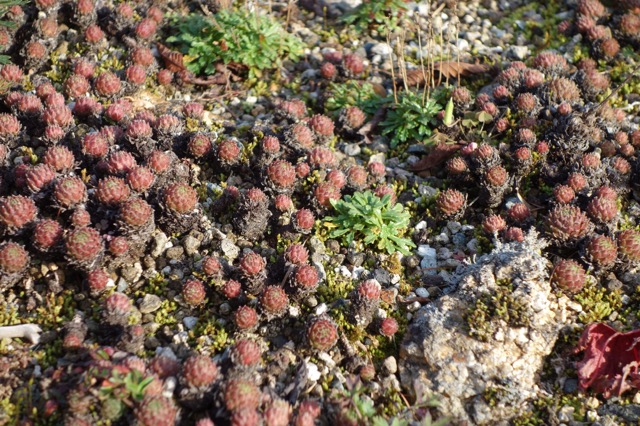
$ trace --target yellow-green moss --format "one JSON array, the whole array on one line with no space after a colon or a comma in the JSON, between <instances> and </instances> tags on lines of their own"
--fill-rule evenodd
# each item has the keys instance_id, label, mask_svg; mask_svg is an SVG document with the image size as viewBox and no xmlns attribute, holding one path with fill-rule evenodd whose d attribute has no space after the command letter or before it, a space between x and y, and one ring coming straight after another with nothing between
<instances>
[{"instance_id":1,"label":"yellow-green moss","mask_svg":"<svg viewBox=\"0 0 640 426\"><path fill-rule=\"evenodd\" d=\"M173 314L177 309L177 303L166 299L161 302L160 308L155 312L155 316L154 321L159 324L164 325L173 325L177 324L177 320Z\"/></svg>"},{"instance_id":2,"label":"yellow-green moss","mask_svg":"<svg viewBox=\"0 0 640 426\"><path fill-rule=\"evenodd\" d=\"M495 333L497 321L502 320L508 325L514 327L523 327L528 325L530 321L528 308L522 301L513 297L513 284L509 281L498 281L494 292L481 294L470 309L465 314L465 319L467 324L469 335L476 338L481 341L488 341L491 336Z\"/></svg>"},{"instance_id":3,"label":"yellow-green moss","mask_svg":"<svg viewBox=\"0 0 640 426\"><path fill-rule=\"evenodd\" d=\"M163 296L166 294L168 281L162 273L158 273L153 277L148 279L145 285L135 292L134 294L136 298L142 297L147 294L153 294L159 296Z\"/></svg>"},{"instance_id":4,"label":"yellow-green moss","mask_svg":"<svg viewBox=\"0 0 640 426\"><path fill-rule=\"evenodd\" d=\"M12 305L0 304L0 326L6 326L20 324L21 320L18 309L15 305L11 304Z\"/></svg>"},{"instance_id":5,"label":"yellow-green moss","mask_svg":"<svg viewBox=\"0 0 640 426\"><path fill-rule=\"evenodd\" d=\"M201 316L193 329L188 332L188 335L191 343L195 344L197 350L207 349L215 353L223 350L230 345L233 344L233 341L224 327L218 323L216 319L212 318L210 314L206 314ZM211 342L207 342L210 338Z\"/></svg>"},{"instance_id":6,"label":"yellow-green moss","mask_svg":"<svg viewBox=\"0 0 640 426\"><path fill-rule=\"evenodd\" d=\"M620 290L615 290L611 291L598 285L588 284L574 297L577 302L581 304L583 310L578 317L583 324L588 324L606 319L610 315L622 307L621 296Z\"/></svg>"},{"instance_id":7,"label":"yellow-green moss","mask_svg":"<svg viewBox=\"0 0 640 426\"><path fill-rule=\"evenodd\" d=\"M326 281L322 284L318 286L317 293L318 300L323 303L327 303L328 304L340 299L346 299L348 295L354 288L354 282L349 278L345 277L339 273L336 273L331 265L325 265Z\"/></svg>"},{"instance_id":8,"label":"yellow-green moss","mask_svg":"<svg viewBox=\"0 0 640 426\"><path fill-rule=\"evenodd\" d=\"M54 327L63 324L72 319L75 311L73 297L73 292L70 290L65 290L58 295L51 293L44 297L44 305L36 307L37 323L44 328Z\"/></svg>"}]
</instances>

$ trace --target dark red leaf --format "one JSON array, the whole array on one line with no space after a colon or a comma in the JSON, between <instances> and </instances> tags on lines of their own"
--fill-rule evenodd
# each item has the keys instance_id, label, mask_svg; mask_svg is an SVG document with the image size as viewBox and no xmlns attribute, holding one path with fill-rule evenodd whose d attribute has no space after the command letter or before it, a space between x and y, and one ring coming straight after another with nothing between
<instances>
[{"instance_id":1,"label":"dark red leaf","mask_svg":"<svg viewBox=\"0 0 640 426\"><path fill-rule=\"evenodd\" d=\"M640 375L638 371L640 360L640 329L625 333L621 333L606 324L599 323L590 325L584 330L575 352L585 352L584 358L577 364L578 376L580 388L584 390L590 388L598 393L602 393L604 397L619 396L627 390L640 387Z\"/></svg>"}]
</instances>

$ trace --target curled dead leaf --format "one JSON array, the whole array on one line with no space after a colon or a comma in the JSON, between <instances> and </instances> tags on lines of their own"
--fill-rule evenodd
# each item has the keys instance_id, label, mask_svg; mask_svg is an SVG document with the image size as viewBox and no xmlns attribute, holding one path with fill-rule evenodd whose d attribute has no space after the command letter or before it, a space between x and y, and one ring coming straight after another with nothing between
<instances>
[{"instance_id":1,"label":"curled dead leaf","mask_svg":"<svg viewBox=\"0 0 640 426\"><path fill-rule=\"evenodd\" d=\"M167 69L172 72L177 72L185 70L184 59L182 54L176 51L170 49L166 46L161 43L157 43L158 51L164 62Z\"/></svg>"},{"instance_id":2,"label":"curled dead leaf","mask_svg":"<svg viewBox=\"0 0 640 426\"><path fill-rule=\"evenodd\" d=\"M433 66L434 71L438 73L441 78L455 79L459 77L464 77L472 75L485 73L490 71L491 67L485 64L476 64L454 61L440 61L434 63ZM400 83L405 83L409 86L420 86L425 84L428 78L429 74L427 69L406 70L406 78Z\"/></svg>"},{"instance_id":3,"label":"curled dead leaf","mask_svg":"<svg viewBox=\"0 0 640 426\"><path fill-rule=\"evenodd\" d=\"M419 172L428 170L444 162L454 155L457 151L461 149L463 145L459 144L437 143L426 156L422 158L411 166L411 170L415 172Z\"/></svg>"}]
</instances>

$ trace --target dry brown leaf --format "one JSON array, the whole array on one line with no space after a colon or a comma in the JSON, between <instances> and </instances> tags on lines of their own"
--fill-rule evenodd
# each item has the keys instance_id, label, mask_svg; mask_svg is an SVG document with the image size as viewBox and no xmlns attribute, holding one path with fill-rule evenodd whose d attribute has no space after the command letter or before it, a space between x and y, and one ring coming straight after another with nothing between
<instances>
[{"instance_id":1,"label":"dry brown leaf","mask_svg":"<svg viewBox=\"0 0 640 426\"><path fill-rule=\"evenodd\" d=\"M164 61L166 67L169 71L173 72L177 72L182 71L186 69L183 59L183 55L178 52L174 51L170 49L166 46L160 43L157 43L158 51Z\"/></svg>"},{"instance_id":2,"label":"dry brown leaf","mask_svg":"<svg viewBox=\"0 0 640 426\"><path fill-rule=\"evenodd\" d=\"M383 120L386 113L386 107L380 107L375 113L371 120L363 125L357 133L364 137L365 143L370 144L372 141L370 137L370 134L381 121Z\"/></svg>"},{"instance_id":3,"label":"dry brown leaf","mask_svg":"<svg viewBox=\"0 0 640 426\"><path fill-rule=\"evenodd\" d=\"M459 77L463 77L488 72L491 66L483 64L472 64L463 62L451 61L441 61L433 63L433 69L443 78L455 79ZM409 86L419 86L425 84L429 74L427 70L418 69L406 70L406 78L404 81Z\"/></svg>"},{"instance_id":4,"label":"dry brown leaf","mask_svg":"<svg viewBox=\"0 0 640 426\"><path fill-rule=\"evenodd\" d=\"M387 95L387 91L385 87L382 84L378 83L370 83L374 92L375 93L379 96L382 97L386 97Z\"/></svg>"},{"instance_id":5,"label":"dry brown leaf","mask_svg":"<svg viewBox=\"0 0 640 426\"><path fill-rule=\"evenodd\" d=\"M458 76L468 76L474 74L479 74L487 72L490 70L490 66L483 64L475 64L453 61L442 61L434 63L434 69L439 72L442 77L451 79L458 78Z\"/></svg>"},{"instance_id":6,"label":"dry brown leaf","mask_svg":"<svg viewBox=\"0 0 640 426\"><path fill-rule=\"evenodd\" d=\"M434 167L442 163L447 160L463 147L459 144L437 143L432 149L430 153L412 165L411 170L416 172L425 171Z\"/></svg>"},{"instance_id":7,"label":"dry brown leaf","mask_svg":"<svg viewBox=\"0 0 640 426\"><path fill-rule=\"evenodd\" d=\"M416 69L411 70L406 70L406 77L400 83L405 83L409 86L421 86L425 84L428 74L426 70Z\"/></svg>"}]
</instances>

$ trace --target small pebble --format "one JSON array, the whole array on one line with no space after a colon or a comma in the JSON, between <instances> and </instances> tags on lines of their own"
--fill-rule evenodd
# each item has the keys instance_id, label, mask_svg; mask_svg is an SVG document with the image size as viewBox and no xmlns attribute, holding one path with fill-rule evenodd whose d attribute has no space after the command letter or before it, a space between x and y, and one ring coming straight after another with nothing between
<instances>
[{"instance_id":1,"label":"small pebble","mask_svg":"<svg viewBox=\"0 0 640 426\"><path fill-rule=\"evenodd\" d=\"M578 388L578 380L574 378L567 378L564 383L563 387L563 391L568 394L576 392Z\"/></svg>"},{"instance_id":2,"label":"small pebble","mask_svg":"<svg viewBox=\"0 0 640 426\"><path fill-rule=\"evenodd\" d=\"M345 144L342 150L347 155L353 157L357 156L361 153L361 149L359 145L357 144Z\"/></svg>"},{"instance_id":3,"label":"small pebble","mask_svg":"<svg viewBox=\"0 0 640 426\"><path fill-rule=\"evenodd\" d=\"M124 292L128 287L128 284L126 280L121 277L117 280L116 291L120 292Z\"/></svg>"},{"instance_id":4,"label":"small pebble","mask_svg":"<svg viewBox=\"0 0 640 426\"><path fill-rule=\"evenodd\" d=\"M406 307L407 311L412 312L417 311L421 306L420 302L416 301L413 302Z\"/></svg>"},{"instance_id":5,"label":"small pebble","mask_svg":"<svg viewBox=\"0 0 640 426\"><path fill-rule=\"evenodd\" d=\"M181 331L173 335L173 342L176 344L187 344L188 340L188 333L184 331Z\"/></svg>"},{"instance_id":6,"label":"small pebble","mask_svg":"<svg viewBox=\"0 0 640 426\"><path fill-rule=\"evenodd\" d=\"M185 251L187 255L192 256L198 253L198 250L201 244L200 240L190 235L188 235L188 236L184 238L183 245Z\"/></svg>"},{"instance_id":7,"label":"small pebble","mask_svg":"<svg viewBox=\"0 0 640 426\"><path fill-rule=\"evenodd\" d=\"M225 302L219 306L219 311L221 315L226 315L230 313L231 311L231 307L229 303Z\"/></svg>"},{"instance_id":8,"label":"small pebble","mask_svg":"<svg viewBox=\"0 0 640 426\"><path fill-rule=\"evenodd\" d=\"M175 246L177 247L172 247L168 249L167 248L166 255L167 258L172 260L176 260L180 259L183 255L185 250L184 249L184 248L180 246Z\"/></svg>"},{"instance_id":9,"label":"small pebble","mask_svg":"<svg viewBox=\"0 0 640 426\"><path fill-rule=\"evenodd\" d=\"M141 300L139 304L139 309L142 314L145 314L154 312L160 308L162 301L160 297L156 295L152 294L146 294Z\"/></svg>"},{"instance_id":10,"label":"small pebble","mask_svg":"<svg viewBox=\"0 0 640 426\"><path fill-rule=\"evenodd\" d=\"M459 223L461 222L453 221L449 221L447 224L447 228L449 229L452 234L454 234L460 231L462 227L463 226Z\"/></svg>"},{"instance_id":11,"label":"small pebble","mask_svg":"<svg viewBox=\"0 0 640 426\"><path fill-rule=\"evenodd\" d=\"M383 361L383 366L382 364L383 370L388 374L395 374L397 371L397 362L395 358L396 357L390 356Z\"/></svg>"},{"instance_id":12,"label":"small pebble","mask_svg":"<svg viewBox=\"0 0 640 426\"><path fill-rule=\"evenodd\" d=\"M449 241L449 237L445 232L441 233L435 237L435 241L442 244L447 244Z\"/></svg>"},{"instance_id":13,"label":"small pebble","mask_svg":"<svg viewBox=\"0 0 640 426\"><path fill-rule=\"evenodd\" d=\"M451 258L452 256L452 251L445 247L443 247L439 249L437 253L437 258L441 260L446 260Z\"/></svg>"},{"instance_id":14,"label":"small pebble","mask_svg":"<svg viewBox=\"0 0 640 426\"><path fill-rule=\"evenodd\" d=\"M198 322L198 318L192 316L188 316L184 318L183 319L183 323L185 327L189 330L193 329L197 323Z\"/></svg>"},{"instance_id":15,"label":"small pebble","mask_svg":"<svg viewBox=\"0 0 640 426\"><path fill-rule=\"evenodd\" d=\"M418 287L420 288L415 289L415 292L416 296L423 298L428 298L430 294L429 295L429 291L426 288L422 287Z\"/></svg>"},{"instance_id":16,"label":"small pebble","mask_svg":"<svg viewBox=\"0 0 640 426\"><path fill-rule=\"evenodd\" d=\"M324 303L322 303L316 307L315 312L316 315L319 316L327 312L328 310L328 308L326 304Z\"/></svg>"},{"instance_id":17,"label":"small pebble","mask_svg":"<svg viewBox=\"0 0 640 426\"><path fill-rule=\"evenodd\" d=\"M466 246L468 250L472 252L473 253L478 253L480 245L478 240L475 238L474 238L468 242Z\"/></svg>"},{"instance_id":18,"label":"small pebble","mask_svg":"<svg viewBox=\"0 0 640 426\"><path fill-rule=\"evenodd\" d=\"M240 249L234 242L227 238L224 238L220 244L220 248L226 257L232 260L236 259L240 253Z\"/></svg>"},{"instance_id":19,"label":"small pebble","mask_svg":"<svg viewBox=\"0 0 640 426\"><path fill-rule=\"evenodd\" d=\"M177 385L177 380L176 378L171 376L164 379L162 395L167 398L172 398Z\"/></svg>"},{"instance_id":20,"label":"small pebble","mask_svg":"<svg viewBox=\"0 0 640 426\"><path fill-rule=\"evenodd\" d=\"M153 245L151 253L152 257L156 258L160 256L164 250L167 243L169 241L167 235L161 232L159 232L154 235L153 240Z\"/></svg>"},{"instance_id":21,"label":"small pebble","mask_svg":"<svg viewBox=\"0 0 640 426\"><path fill-rule=\"evenodd\" d=\"M305 362L305 366L307 371L307 379L312 382L317 382L321 377L322 376L316 364L311 362Z\"/></svg>"}]
</instances>

